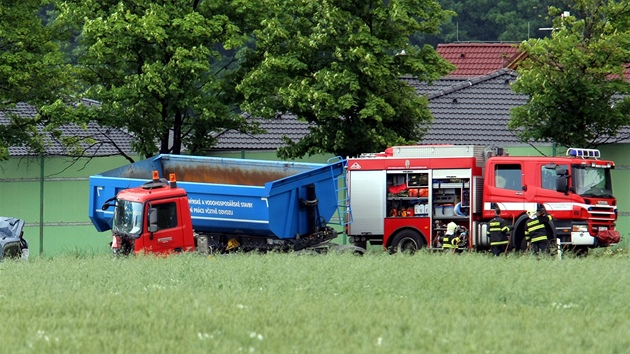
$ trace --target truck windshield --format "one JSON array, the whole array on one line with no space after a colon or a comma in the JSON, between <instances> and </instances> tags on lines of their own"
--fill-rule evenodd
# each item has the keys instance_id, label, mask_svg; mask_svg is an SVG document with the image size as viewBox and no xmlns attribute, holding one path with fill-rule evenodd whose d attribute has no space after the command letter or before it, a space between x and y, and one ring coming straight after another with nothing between
<instances>
[{"instance_id":1,"label":"truck windshield","mask_svg":"<svg viewBox=\"0 0 630 354\"><path fill-rule=\"evenodd\" d=\"M587 167L580 165L573 165L572 170L572 174L573 186L576 193L582 196L589 197L599 197L612 198L612 186L610 174L610 169L606 168L599 168Z\"/></svg>"},{"instance_id":2,"label":"truck windshield","mask_svg":"<svg viewBox=\"0 0 630 354\"><path fill-rule=\"evenodd\" d=\"M117 234L126 235L135 238L139 237L142 230L143 220L143 207L142 203L128 201L120 199L116 201L116 206L112 226L112 231Z\"/></svg>"}]
</instances>

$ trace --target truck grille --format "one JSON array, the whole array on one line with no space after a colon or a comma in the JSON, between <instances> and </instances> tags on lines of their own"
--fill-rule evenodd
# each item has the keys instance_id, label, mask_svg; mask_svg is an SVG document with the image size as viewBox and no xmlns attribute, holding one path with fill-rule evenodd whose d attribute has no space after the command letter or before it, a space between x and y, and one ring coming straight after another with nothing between
<instances>
[{"instance_id":1,"label":"truck grille","mask_svg":"<svg viewBox=\"0 0 630 354\"><path fill-rule=\"evenodd\" d=\"M593 223L602 222L607 222L605 221L612 222L616 220L616 214L613 206L602 206L596 205L598 206L591 206L589 209L589 220L593 221Z\"/></svg>"}]
</instances>

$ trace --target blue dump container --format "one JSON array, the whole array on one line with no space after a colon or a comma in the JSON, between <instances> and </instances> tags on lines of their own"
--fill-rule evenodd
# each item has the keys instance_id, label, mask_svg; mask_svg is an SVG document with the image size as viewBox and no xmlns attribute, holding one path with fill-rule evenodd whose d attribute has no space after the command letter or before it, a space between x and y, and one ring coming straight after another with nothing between
<instances>
[{"instance_id":1,"label":"blue dump container","mask_svg":"<svg viewBox=\"0 0 630 354\"><path fill-rule=\"evenodd\" d=\"M101 207L104 202L124 189L138 186L152 179L152 172L157 170L160 176L168 179L173 172L177 179L177 186L187 191L194 231L199 232L212 232L259 236L274 236L285 240L309 233L308 213L303 206L309 184L314 186L317 199L317 219L327 224L337 213L336 219L345 219L340 216L339 193L340 179L345 178L345 160L337 157L327 164L206 157L161 154L155 157L127 165L90 177L90 201L89 216L98 231L110 230L113 207L104 212Z\"/></svg>"}]
</instances>

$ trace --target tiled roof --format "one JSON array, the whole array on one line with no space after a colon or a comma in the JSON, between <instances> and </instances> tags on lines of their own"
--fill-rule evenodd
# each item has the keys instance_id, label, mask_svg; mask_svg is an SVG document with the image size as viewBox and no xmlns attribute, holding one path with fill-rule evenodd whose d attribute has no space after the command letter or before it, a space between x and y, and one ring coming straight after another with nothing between
<instances>
[{"instance_id":1,"label":"tiled roof","mask_svg":"<svg viewBox=\"0 0 630 354\"><path fill-rule=\"evenodd\" d=\"M502 68L486 75L465 79L450 76L436 81L429 85L411 77L405 77L401 79L415 88L419 95L425 95L429 100L429 108L434 118L432 126L419 144L470 144L477 145L518 146L526 145L518 140L514 133L507 129L511 108L525 104L528 97L514 93L509 84L516 79L517 75L515 71L506 68ZM251 136L232 131L227 131L220 135L216 150L258 150L275 149L284 145L280 139L284 134L296 141L308 133L308 123L298 121L294 115L286 114L269 121L262 121L261 127L267 130L267 133ZM627 137L618 142L630 143L630 129L626 128L621 130L619 137ZM547 145L543 143L536 143L540 146Z\"/></svg>"},{"instance_id":2,"label":"tiled roof","mask_svg":"<svg viewBox=\"0 0 630 354\"><path fill-rule=\"evenodd\" d=\"M438 92L442 90L448 90L452 88L450 87L456 86L464 82L468 82L468 78L449 76L438 80L431 83L430 85L424 82L419 82L416 78L409 76L405 76L401 78L401 80L415 88L417 93L420 95L425 95L434 92Z\"/></svg>"},{"instance_id":3,"label":"tiled roof","mask_svg":"<svg viewBox=\"0 0 630 354\"><path fill-rule=\"evenodd\" d=\"M490 74L471 79L444 78L429 85L407 76L402 79L415 88L418 94L426 95L429 100L429 108L434 118L433 126L420 143L429 144L469 144L513 146L522 145L514 135L507 130L510 108L524 104L527 96L518 95L511 90L508 84L516 79L516 73L507 69L500 69ZM280 139L284 134L296 140L308 134L308 125L304 122L299 122L294 115L286 114L275 119L263 122L261 126L267 133L251 136L232 131L228 131L220 135L216 150L252 150L275 149L284 145Z\"/></svg>"},{"instance_id":4,"label":"tiled roof","mask_svg":"<svg viewBox=\"0 0 630 354\"><path fill-rule=\"evenodd\" d=\"M510 83L516 79L516 73L508 69L500 69L490 74L460 82L447 88L431 86L419 82L415 85L418 91L425 91L433 87L437 90L426 93L429 103L429 107L434 118L432 126L421 143L426 144L463 144L513 146L523 145L512 132L507 129L507 125L510 119L510 109L525 104L528 96L516 94L510 87Z\"/></svg>"},{"instance_id":5,"label":"tiled roof","mask_svg":"<svg viewBox=\"0 0 630 354\"><path fill-rule=\"evenodd\" d=\"M459 43L442 44L438 44L436 50L438 54L451 63L456 66L456 70L452 71L449 76L470 78L489 74L499 69L507 67L518 54L518 44L514 43L477 43L457 42Z\"/></svg>"},{"instance_id":6,"label":"tiled roof","mask_svg":"<svg viewBox=\"0 0 630 354\"><path fill-rule=\"evenodd\" d=\"M131 145L133 138L131 135L123 131L111 128L104 128L95 123L89 123L86 130L74 124L63 126L61 129L63 136L69 136L91 138L96 142L81 144L81 147L85 150L83 156L108 156L119 155L122 151L126 154L134 154ZM53 139L49 135L46 150L46 155L73 155L72 153L63 148L61 144ZM36 111L34 107L24 103L19 103L12 111L23 117L35 117ZM13 146L8 148L10 156L28 156L35 154L24 146ZM0 111L0 125L5 125L9 123L9 119L5 116L5 112ZM94 101L84 100L82 104L96 104Z\"/></svg>"}]
</instances>

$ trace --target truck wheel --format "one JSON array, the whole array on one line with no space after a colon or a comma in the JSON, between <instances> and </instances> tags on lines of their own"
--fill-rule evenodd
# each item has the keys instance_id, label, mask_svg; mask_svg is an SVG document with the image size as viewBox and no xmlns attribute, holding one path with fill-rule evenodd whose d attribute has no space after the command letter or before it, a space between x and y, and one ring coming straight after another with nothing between
<instances>
[{"instance_id":1,"label":"truck wheel","mask_svg":"<svg viewBox=\"0 0 630 354\"><path fill-rule=\"evenodd\" d=\"M355 245L336 245L335 249L338 253L342 253L358 255L364 255L367 249L359 247Z\"/></svg>"},{"instance_id":2,"label":"truck wheel","mask_svg":"<svg viewBox=\"0 0 630 354\"><path fill-rule=\"evenodd\" d=\"M574 256L579 257L586 257L588 254L589 250L588 246L578 245L580 246L575 246L571 248L571 251Z\"/></svg>"},{"instance_id":3,"label":"truck wheel","mask_svg":"<svg viewBox=\"0 0 630 354\"><path fill-rule=\"evenodd\" d=\"M403 230L397 234L393 239L390 249L390 253L402 253L413 254L417 251L424 247L424 242L420 235L416 232L411 230Z\"/></svg>"},{"instance_id":4,"label":"truck wheel","mask_svg":"<svg viewBox=\"0 0 630 354\"><path fill-rule=\"evenodd\" d=\"M523 251L527 250L527 241L525 237L525 230L527 221L530 218L526 215L523 215L517 219L511 238L511 244L512 248L516 251ZM546 228L546 232L548 236L549 248L550 254L554 256L557 255L557 249L555 229L555 225L553 221L550 221Z\"/></svg>"},{"instance_id":5,"label":"truck wheel","mask_svg":"<svg viewBox=\"0 0 630 354\"><path fill-rule=\"evenodd\" d=\"M525 251L527 248L527 241L525 237L525 229L526 223L529 218L527 215L521 215L517 220L514 225L514 229L513 229L510 241L512 249L516 251Z\"/></svg>"},{"instance_id":6,"label":"truck wheel","mask_svg":"<svg viewBox=\"0 0 630 354\"><path fill-rule=\"evenodd\" d=\"M556 230L553 220L549 222L549 223L546 227L546 231L548 236L549 248L549 252L551 256L556 257L558 254L557 235L556 237L555 228Z\"/></svg>"},{"instance_id":7,"label":"truck wheel","mask_svg":"<svg viewBox=\"0 0 630 354\"><path fill-rule=\"evenodd\" d=\"M367 241L355 241L354 244L355 246L363 249L367 249Z\"/></svg>"},{"instance_id":8,"label":"truck wheel","mask_svg":"<svg viewBox=\"0 0 630 354\"><path fill-rule=\"evenodd\" d=\"M133 251L133 246L132 246L130 241L125 239L122 239L119 244L119 248L115 249L112 249L112 253L116 256L126 256L130 255Z\"/></svg>"}]
</instances>

